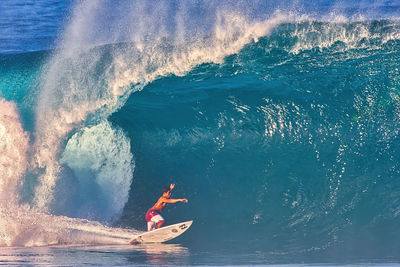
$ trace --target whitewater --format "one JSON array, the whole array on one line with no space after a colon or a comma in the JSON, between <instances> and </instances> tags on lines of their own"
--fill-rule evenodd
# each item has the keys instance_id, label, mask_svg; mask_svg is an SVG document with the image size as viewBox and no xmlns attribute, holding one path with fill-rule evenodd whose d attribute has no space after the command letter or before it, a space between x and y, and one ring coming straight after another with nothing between
<instances>
[{"instance_id":1,"label":"whitewater","mask_svg":"<svg viewBox=\"0 0 400 267\"><path fill-rule=\"evenodd\" d=\"M312 8L300 1L267 2L189 1L77 1L58 2L5 1L0 7L3 12L0 21L0 257L7 264L19 264L20 255L36 263L35 252L43 263L74 265L86 264L67 254L71 249L93 263L101 265L134 264L224 265L231 264L395 264L400 262L400 138L399 134L400 88L400 7L393 1L332 2L316 1ZM173 244L131 248L128 244L131 237L146 230L144 215L160 194L161 186L176 183L175 196L189 198L189 204L168 207L163 214L169 224L194 219L193 227ZM101 261L103 251L111 254L110 259Z\"/></svg>"}]
</instances>

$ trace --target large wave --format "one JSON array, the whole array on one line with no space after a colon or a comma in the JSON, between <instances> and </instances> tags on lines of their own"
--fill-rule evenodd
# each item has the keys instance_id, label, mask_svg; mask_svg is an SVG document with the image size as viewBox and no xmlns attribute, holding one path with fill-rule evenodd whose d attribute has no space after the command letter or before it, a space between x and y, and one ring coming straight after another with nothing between
<instances>
[{"instance_id":1,"label":"large wave","mask_svg":"<svg viewBox=\"0 0 400 267\"><path fill-rule=\"evenodd\" d=\"M121 2L116 8L112 1L83 1L75 7L58 45L41 67L35 67L34 85L21 105L27 118L19 118L14 104L4 101L0 103L12 115L4 125L6 151L2 159L4 198L15 198L15 204L2 206L3 223L0 228L5 245L24 246L73 243L125 243L133 231L111 228L86 219L94 219L111 224L122 215L120 223L132 227L132 216L139 217L147 202L136 201L135 193L148 197L148 190L132 190L133 175L140 175L141 183L164 182L172 177L185 181L198 217L199 227L211 224L217 240L226 232L225 241L246 240L251 236L254 243L272 239L270 248L322 250L359 225L364 227L358 236L387 222L391 223L399 217L397 194L381 199L382 206L376 206L366 225L356 213L365 210L369 203L366 199L376 194L385 193L375 186L380 180L372 162L386 160L388 177L393 177L398 170L395 157L386 152L395 152L398 99L398 71L390 57L396 58L399 45L399 23L395 20L350 19L335 15L336 21L318 20L274 7L270 13L262 15L257 6L242 2L231 5L210 1L203 5L184 1L171 3ZM209 213L226 218L240 233L234 234ZM17 102L21 97L6 93L11 83L2 83L2 95ZM244 191L248 193L244 200L235 204L236 213L231 212L232 203ZM387 67L387 77L374 79L382 65ZM141 152L140 165L135 162L133 153L135 149ZM371 167L364 172L358 172L356 167L366 163ZM33 120L29 135L22 129L21 122L26 126ZM153 180L146 167L161 177ZM338 80L337 73L348 73L344 80ZM375 158L363 157L369 153L379 153ZM197 241L205 238L193 231ZM385 180L385 186L391 191L390 181ZM195 178L183 180L183 174ZM308 243L303 240L305 236L312 237ZM207 193L207 203L200 198ZM384 64L379 65L376 53ZM377 174L371 178L366 171ZM61 215L83 218L73 219ZM387 210L379 213L379 207Z\"/></svg>"},{"instance_id":2,"label":"large wave","mask_svg":"<svg viewBox=\"0 0 400 267\"><path fill-rule=\"evenodd\" d=\"M191 19L186 13L194 6L183 3L170 14L169 4L162 5L143 2L132 3L128 1L119 6L120 13L128 13L132 16L114 16L109 13L112 2L106 1L79 2L73 12L56 49L51 54L41 68L41 73L34 78L35 84L28 93L29 99L37 98L24 108L35 113L31 143L29 150L30 159L20 163L30 166L22 186L23 201L31 207L14 206L22 212L14 216L8 211L9 220L13 221L16 229L25 229L21 226L36 216L28 210L43 213L64 214L107 221L117 218L127 200L134 167L129 141L125 137L123 132L109 125L106 118L122 106L131 93L160 77L172 74L182 75L196 65L206 62L222 62L225 56L239 51L249 41L265 35L278 23L284 19L279 13L270 19L258 22L248 22L245 16L237 12L222 9L214 11L210 6L204 10L210 14L215 13L207 25L200 25L199 32L185 26L185 22ZM15 229L14 234L7 233L8 244L24 245L37 244L33 241L19 242L21 234ZM55 233L58 238L64 234L61 227ZM45 223L40 225L36 219L41 233L45 228ZM105 26L104 17L108 18L107 29L101 28ZM155 18L161 17L165 19L157 24ZM49 244L53 244L57 238L49 238ZM173 24L169 25L171 15L175 17ZM11 194L18 197L18 191ZM205 35L204 30L212 30ZM108 45L116 42L124 44ZM49 214L50 218L58 219ZM21 178L25 171L21 171Z\"/></svg>"},{"instance_id":3,"label":"large wave","mask_svg":"<svg viewBox=\"0 0 400 267\"><path fill-rule=\"evenodd\" d=\"M123 16L110 18L112 22L107 31L98 32L103 23L104 17L108 15L110 3L101 1L83 2L76 7L70 23L66 28L60 43L60 49L56 51L44 68L36 113L35 148L35 158L38 168L42 170L35 195L35 205L45 211L53 200L53 194L62 169L58 160L60 152L70 133L88 123L94 123L107 117L118 109L132 92L138 90L151 81L170 74L181 75L196 65L206 62L221 62L225 56L236 52L251 40L267 34L273 26L283 20L283 16L278 14L272 18L261 22L249 23L243 15L224 11L216 11L215 24L211 34L205 38L204 34L192 36L192 29L181 28L185 19L178 17L187 10L178 10L176 14L175 29L170 32L161 25L148 20L159 16L164 17L170 16L169 11L162 6L154 4L137 4L132 6L129 2L124 4L132 14L129 18ZM97 47L106 41L110 42L114 40L125 41L123 45ZM118 25L123 31L110 31ZM141 22L143 29L138 28ZM121 39L121 34L127 34Z\"/></svg>"}]
</instances>

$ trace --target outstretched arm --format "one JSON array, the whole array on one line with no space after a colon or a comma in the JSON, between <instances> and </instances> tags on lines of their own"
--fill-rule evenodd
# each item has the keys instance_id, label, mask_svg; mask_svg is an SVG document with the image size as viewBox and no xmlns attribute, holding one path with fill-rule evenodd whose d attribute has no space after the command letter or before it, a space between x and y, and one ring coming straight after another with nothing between
<instances>
[{"instance_id":1,"label":"outstretched arm","mask_svg":"<svg viewBox=\"0 0 400 267\"><path fill-rule=\"evenodd\" d=\"M188 201L186 198L182 199L172 199L164 198L162 201L166 203L173 203L182 202L187 203Z\"/></svg>"}]
</instances>

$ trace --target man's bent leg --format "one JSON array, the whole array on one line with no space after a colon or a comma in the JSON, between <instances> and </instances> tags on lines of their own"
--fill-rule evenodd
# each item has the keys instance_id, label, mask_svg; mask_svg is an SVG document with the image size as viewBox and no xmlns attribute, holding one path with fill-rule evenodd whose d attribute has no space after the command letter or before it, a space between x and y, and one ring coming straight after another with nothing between
<instances>
[{"instance_id":1,"label":"man's bent leg","mask_svg":"<svg viewBox=\"0 0 400 267\"><path fill-rule=\"evenodd\" d=\"M155 224L155 228L159 228L163 226L164 224L164 218L160 215L159 214L151 218L151 222L152 220Z\"/></svg>"},{"instance_id":2,"label":"man's bent leg","mask_svg":"<svg viewBox=\"0 0 400 267\"><path fill-rule=\"evenodd\" d=\"M157 227L157 228L161 228L165 223L165 222L166 221L162 220L158 222Z\"/></svg>"},{"instance_id":3,"label":"man's bent leg","mask_svg":"<svg viewBox=\"0 0 400 267\"><path fill-rule=\"evenodd\" d=\"M152 231L152 230L156 229L156 223L152 221L149 221L147 225L148 227L148 231Z\"/></svg>"}]
</instances>

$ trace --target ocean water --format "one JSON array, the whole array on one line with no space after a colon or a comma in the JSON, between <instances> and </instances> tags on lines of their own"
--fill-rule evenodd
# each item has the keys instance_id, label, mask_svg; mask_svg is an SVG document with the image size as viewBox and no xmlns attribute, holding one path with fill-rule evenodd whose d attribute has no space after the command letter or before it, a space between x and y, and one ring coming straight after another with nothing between
<instances>
[{"instance_id":1,"label":"ocean water","mask_svg":"<svg viewBox=\"0 0 400 267\"><path fill-rule=\"evenodd\" d=\"M393 266L400 264L400 5L395 1L270 1L63 1L40 1L4 0L0 5L0 265L212 265ZM168 224L194 219L193 225L185 234L167 243L132 246L127 243L134 235L146 230L145 214L158 198L162 187L176 183L172 197L189 199L188 204L170 204L162 214Z\"/></svg>"}]
</instances>

